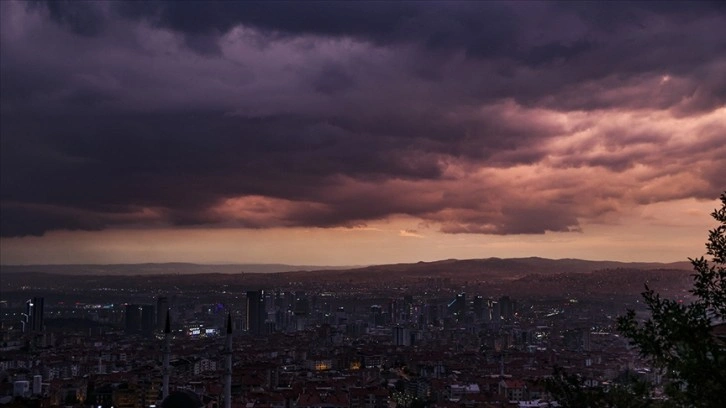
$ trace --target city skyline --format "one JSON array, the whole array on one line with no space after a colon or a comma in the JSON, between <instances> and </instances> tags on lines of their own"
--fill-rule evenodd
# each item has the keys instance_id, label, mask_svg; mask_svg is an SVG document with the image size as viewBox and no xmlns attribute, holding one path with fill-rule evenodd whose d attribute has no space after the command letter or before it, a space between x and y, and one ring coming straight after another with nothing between
<instances>
[{"instance_id":1,"label":"city skyline","mask_svg":"<svg viewBox=\"0 0 726 408\"><path fill-rule=\"evenodd\" d=\"M723 4L711 2L544 3L540 2L433 3L285 2L24 2L0 2L1 219L0 258L3 264L182 262L356 265L425 261L452 258L529 257L672 262L702 255L718 196L726 187L726 13Z\"/></svg>"}]
</instances>

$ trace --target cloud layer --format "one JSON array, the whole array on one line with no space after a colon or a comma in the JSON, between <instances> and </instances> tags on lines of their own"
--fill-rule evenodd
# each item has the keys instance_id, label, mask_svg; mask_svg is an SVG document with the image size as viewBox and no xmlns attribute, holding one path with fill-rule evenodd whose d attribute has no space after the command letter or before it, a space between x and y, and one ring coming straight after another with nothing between
<instances>
[{"instance_id":1,"label":"cloud layer","mask_svg":"<svg viewBox=\"0 0 726 408\"><path fill-rule=\"evenodd\" d=\"M726 187L726 14L722 3L621 3L616 6L587 3L227 2L70 2L0 3L0 97L2 144L0 163L2 237L40 235L53 230L99 230L115 226L163 227L196 225L245 228L358 226L395 216L411 216L446 233L537 234L547 231L579 231L582 223L616 223L636 206L687 198L712 199Z\"/></svg>"}]
</instances>

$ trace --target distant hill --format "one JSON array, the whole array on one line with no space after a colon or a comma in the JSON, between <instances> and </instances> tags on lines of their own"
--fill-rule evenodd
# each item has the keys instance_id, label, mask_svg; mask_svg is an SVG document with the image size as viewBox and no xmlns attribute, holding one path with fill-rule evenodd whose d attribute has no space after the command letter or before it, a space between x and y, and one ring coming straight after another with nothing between
<instances>
[{"instance_id":1,"label":"distant hill","mask_svg":"<svg viewBox=\"0 0 726 408\"><path fill-rule=\"evenodd\" d=\"M392 277L413 279L432 278L450 278L462 281L464 280L475 281L483 279L495 279L500 280L515 279L532 274L546 275L568 273L590 273L595 271L619 269L638 270L658 270L662 269L679 270L692 270L692 265L688 262L660 263L627 262L605 261L595 261L572 259L560 259L556 260L536 257L527 258L512 258L508 259L494 258L459 260L453 259L430 262L406 263L399 264L379 265L343 270L332 270L310 271L304 274L306 279L345 280L364 280L388 279ZM296 272L289 272L282 274L287 278L303 278Z\"/></svg>"},{"instance_id":2,"label":"distant hill","mask_svg":"<svg viewBox=\"0 0 726 408\"><path fill-rule=\"evenodd\" d=\"M80 289L129 290L133 293L151 288L171 288L178 291L199 293L223 288L230 292L293 285L316 287L325 286L334 290L343 290L353 287L388 288L397 286L424 285L439 287L454 285L483 286L502 293L537 294L586 293L622 293L639 294L643 289L643 284L648 283L678 294L690 286L692 268L688 262L668 263L632 263L567 259L557 259L529 258L503 259L497 258L441 261L383 265L343 269L281 265L260 265L257 270L271 271L285 269L307 268L314 269L273 272L242 272L255 269L249 265L200 265L179 263L126 265L3 266L0 291L10 293L25 287L37 287L76 291Z\"/></svg>"},{"instance_id":3,"label":"distant hill","mask_svg":"<svg viewBox=\"0 0 726 408\"><path fill-rule=\"evenodd\" d=\"M226 274L253 273L273 273L297 271L327 270L331 269L342 270L357 268L361 266L330 266L308 265L266 264L222 264L218 265L185 263L144 263L140 264L94 264L34 265L0 265L0 273L41 273L65 275L93 275L114 276L165 275L169 274L178 275L217 273Z\"/></svg>"},{"instance_id":4,"label":"distant hill","mask_svg":"<svg viewBox=\"0 0 726 408\"><path fill-rule=\"evenodd\" d=\"M549 259L536 257L503 259L496 258L457 260L453 259L430 262L407 263L369 266L327 266L268 264L235 264L213 265L186 263L158 263L98 265L88 264L66 265L0 265L0 274L35 273L64 275L127 276L185 275L208 274L250 274L295 273L295 278L301 278L298 274L304 272L315 275L323 275L328 279L336 277L348 277L361 274L371 277L378 276L385 277L391 274L422 278L427 277L454 277L461 278L463 274L478 276L484 273L495 276L513 278L533 273L546 274L575 272L580 273L606 269L692 269L690 262L662 263L623 262L609 261L594 261L574 259Z\"/></svg>"}]
</instances>

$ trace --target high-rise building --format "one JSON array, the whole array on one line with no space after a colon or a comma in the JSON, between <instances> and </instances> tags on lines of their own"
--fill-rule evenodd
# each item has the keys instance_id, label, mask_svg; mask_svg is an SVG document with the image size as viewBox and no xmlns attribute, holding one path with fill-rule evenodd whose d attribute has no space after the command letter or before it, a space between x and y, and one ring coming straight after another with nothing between
<instances>
[{"instance_id":1,"label":"high-rise building","mask_svg":"<svg viewBox=\"0 0 726 408\"><path fill-rule=\"evenodd\" d=\"M142 334L145 336L152 336L156 323L156 311L154 305L127 304L125 307L125 334Z\"/></svg>"},{"instance_id":2,"label":"high-rise building","mask_svg":"<svg viewBox=\"0 0 726 408\"><path fill-rule=\"evenodd\" d=\"M404 296L403 305L402 318L407 321L410 320L413 314L414 305L413 304L413 296L411 295L406 295Z\"/></svg>"},{"instance_id":3,"label":"high-rise building","mask_svg":"<svg viewBox=\"0 0 726 408\"><path fill-rule=\"evenodd\" d=\"M393 340L393 344L397 346L411 346L411 335L410 330L406 328L401 326L395 326L392 330Z\"/></svg>"},{"instance_id":4,"label":"high-rise building","mask_svg":"<svg viewBox=\"0 0 726 408\"><path fill-rule=\"evenodd\" d=\"M504 320L509 321L513 319L514 311L513 301L508 296L504 296L499 299L501 318Z\"/></svg>"},{"instance_id":5,"label":"high-rise building","mask_svg":"<svg viewBox=\"0 0 726 408\"><path fill-rule=\"evenodd\" d=\"M33 301L32 326L32 330L36 332L40 332L44 331L44 297L34 297Z\"/></svg>"},{"instance_id":6,"label":"high-rise building","mask_svg":"<svg viewBox=\"0 0 726 408\"><path fill-rule=\"evenodd\" d=\"M500 324L501 322L502 316L501 309L501 305L500 303L496 301L492 301L490 304L490 312L491 320L493 323Z\"/></svg>"},{"instance_id":7,"label":"high-rise building","mask_svg":"<svg viewBox=\"0 0 726 408\"><path fill-rule=\"evenodd\" d=\"M439 307L437 302L433 300L429 300L425 307L427 314L427 320L428 324L437 325L441 315L439 313Z\"/></svg>"},{"instance_id":8,"label":"high-rise building","mask_svg":"<svg viewBox=\"0 0 726 408\"><path fill-rule=\"evenodd\" d=\"M380 326L384 324L382 308L380 305L372 305L370 308L370 324L374 326Z\"/></svg>"},{"instance_id":9,"label":"high-rise building","mask_svg":"<svg viewBox=\"0 0 726 408\"><path fill-rule=\"evenodd\" d=\"M156 323L156 311L154 305L141 305L141 325L140 330L143 335L148 336L152 336Z\"/></svg>"},{"instance_id":10,"label":"high-rise building","mask_svg":"<svg viewBox=\"0 0 726 408\"><path fill-rule=\"evenodd\" d=\"M297 291L299 292L295 292L294 311L295 315L300 316L306 316L310 314L310 303L308 298L305 292Z\"/></svg>"},{"instance_id":11,"label":"high-rise building","mask_svg":"<svg viewBox=\"0 0 726 408\"><path fill-rule=\"evenodd\" d=\"M462 319L467 309L466 306L466 297L465 293L461 293L456 295L456 296L448 305L449 312L458 320Z\"/></svg>"},{"instance_id":12,"label":"high-rise building","mask_svg":"<svg viewBox=\"0 0 726 408\"><path fill-rule=\"evenodd\" d=\"M403 308L401 302L395 299L392 299L388 304L388 314L390 317L391 323L395 323L394 324L398 323L400 317L400 313Z\"/></svg>"},{"instance_id":13,"label":"high-rise building","mask_svg":"<svg viewBox=\"0 0 726 408\"><path fill-rule=\"evenodd\" d=\"M141 329L142 313L142 309L140 305L134 304L127 304L125 307L125 334L136 334L140 333Z\"/></svg>"},{"instance_id":14,"label":"high-rise building","mask_svg":"<svg viewBox=\"0 0 726 408\"><path fill-rule=\"evenodd\" d=\"M257 291L247 291L247 329L250 334L255 335L262 335L264 332L264 325L267 316L265 306L265 295L263 290Z\"/></svg>"},{"instance_id":15,"label":"high-rise building","mask_svg":"<svg viewBox=\"0 0 726 408\"><path fill-rule=\"evenodd\" d=\"M275 310L281 310L285 308L284 300L285 302L284 294L279 289L274 292L274 306Z\"/></svg>"},{"instance_id":16,"label":"high-rise building","mask_svg":"<svg viewBox=\"0 0 726 408\"><path fill-rule=\"evenodd\" d=\"M169 308L169 304L168 297L164 296L160 296L157 298L156 313L156 329L159 331L163 331L165 326L166 315Z\"/></svg>"},{"instance_id":17,"label":"high-rise building","mask_svg":"<svg viewBox=\"0 0 726 408\"><path fill-rule=\"evenodd\" d=\"M472 309L477 319L481 319L483 315L484 307L484 300L483 296L479 295L477 295L473 300L472 305Z\"/></svg>"},{"instance_id":18,"label":"high-rise building","mask_svg":"<svg viewBox=\"0 0 726 408\"><path fill-rule=\"evenodd\" d=\"M26 301L26 309L24 325L24 332L42 332L44 329L44 297L35 297Z\"/></svg>"}]
</instances>

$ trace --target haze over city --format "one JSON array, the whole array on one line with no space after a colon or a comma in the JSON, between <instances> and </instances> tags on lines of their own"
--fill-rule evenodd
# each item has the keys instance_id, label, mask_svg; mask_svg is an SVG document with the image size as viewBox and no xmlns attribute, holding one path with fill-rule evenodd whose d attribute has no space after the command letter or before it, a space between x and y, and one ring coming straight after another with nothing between
<instances>
[{"instance_id":1,"label":"haze over city","mask_svg":"<svg viewBox=\"0 0 726 408\"><path fill-rule=\"evenodd\" d=\"M672 262L703 254L703 238L726 173L726 20L719 2L641 2L612 4L569 2L270 2L4 2L0 2L1 149L2 264L181 262L358 265L456 258L529 257Z\"/></svg>"}]
</instances>

